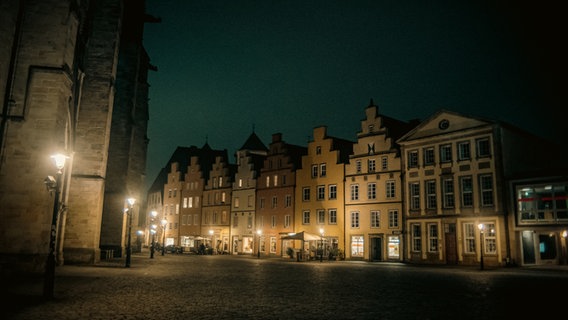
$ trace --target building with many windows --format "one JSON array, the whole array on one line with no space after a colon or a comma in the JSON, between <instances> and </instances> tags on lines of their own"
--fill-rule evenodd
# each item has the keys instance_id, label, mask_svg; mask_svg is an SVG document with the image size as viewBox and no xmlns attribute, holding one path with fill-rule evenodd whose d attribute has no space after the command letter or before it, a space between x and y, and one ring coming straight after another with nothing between
<instances>
[{"instance_id":1,"label":"building with many windows","mask_svg":"<svg viewBox=\"0 0 568 320\"><path fill-rule=\"evenodd\" d=\"M403 210L400 151L395 141L412 128L411 124L378 114L378 108L372 101L365 111L366 117L361 123L361 130L357 135L358 139L353 148L353 154L349 156L349 162L345 167L345 213L346 217L345 234L346 242L350 245L347 249L347 256L351 259L362 259L370 261L403 261L403 233L404 227L402 218Z\"/></svg>"},{"instance_id":2,"label":"building with many windows","mask_svg":"<svg viewBox=\"0 0 568 320\"><path fill-rule=\"evenodd\" d=\"M256 223L256 193L257 179L261 168L268 151L267 148L257 135L253 132L242 146L236 153L237 166L234 181L232 187L231 216L231 252L234 254L249 254L260 251L259 247L261 236L263 226Z\"/></svg>"},{"instance_id":3,"label":"building with many windows","mask_svg":"<svg viewBox=\"0 0 568 320\"><path fill-rule=\"evenodd\" d=\"M227 151L225 149L222 155L217 155L212 163L212 165L207 182L204 188L201 216L201 234L207 235L206 239L208 240L206 244L215 252L229 251L230 225L231 199L232 195L232 185L237 167L229 162Z\"/></svg>"},{"instance_id":4,"label":"building with many windows","mask_svg":"<svg viewBox=\"0 0 568 320\"><path fill-rule=\"evenodd\" d=\"M512 249L513 241L508 218L510 212L507 189L507 179L513 175L529 168L537 169L545 164L537 157L526 152L537 153L546 149L542 141L507 124L442 110L427 119L397 141L402 146L402 161L405 201L405 227L408 245L405 251L405 260L414 263L479 264L482 257L486 264L494 266L505 265L518 260L518 254Z\"/></svg>"},{"instance_id":5,"label":"building with many windows","mask_svg":"<svg viewBox=\"0 0 568 320\"><path fill-rule=\"evenodd\" d=\"M179 164L169 168L168 180L160 190L154 186L148 196L148 210L157 210L167 217L167 237L172 244L194 249L198 243L207 243L216 253L257 254L268 256L285 256L291 253L300 260L332 257L371 261L400 261L413 263L474 265L483 262L489 266L548 264L567 263L566 242L568 235L567 170L559 171L566 163L554 145L505 123L443 110L422 121L403 122L380 114L371 99L355 142L328 136L326 126L316 127L307 148L284 143L281 133L274 134L267 150L254 132L237 153L237 166L228 162L226 151L204 152L208 147L187 156L190 162L183 181Z\"/></svg>"},{"instance_id":6,"label":"building with many windows","mask_svg":"<svg viewBox=\"0 0 568 320\"><path fill-rule=\"evenodd\" d=\"M316 240L304 241L303 251L308 253L313 258L320 254L326 255L337 250L343 251L352 244L346 242L345 236L344 187L345 166L353 150L353 142L327 135L327 127L321 126L313 129L313 140L308 143L307 154L302 157L302 165L296 172L295 209L294 223L296 232L305 232L321 236L320 242Z\"/></svg>"},{"instance_id":7,"label":"building with many windows","mask_svg":"<svg viewBox=\"0 0 568 320\"><path fill-rule=\"evenodd\" d=\"M301 157L307 153L306 147L289 144L282 140L282 133L272 134L272 141L269 146L269 150L257 182L257 204L256 208L257 222L261 231L261 254L281 256L286 255L286 248L295 246L292 242L287 240L281 241L282 237L294 232L294 225L296 170L300 167Z\"/></svg>"}]
</instances>

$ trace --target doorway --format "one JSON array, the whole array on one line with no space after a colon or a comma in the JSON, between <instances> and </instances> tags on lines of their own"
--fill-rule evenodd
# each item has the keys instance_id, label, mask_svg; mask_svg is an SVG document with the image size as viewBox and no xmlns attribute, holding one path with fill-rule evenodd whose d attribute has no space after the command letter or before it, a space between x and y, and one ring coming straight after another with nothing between
<instances>
[{"instance_id":1,"label":"doorway","mask_svg":"<svg viewBox=\"0 0 568 320\"><path fill-rule=\"evenodd\" d=\"M382 255L383 257L382 250L382 237L371 237L370 240L370 246L371 244L370 253L371 253L370 260L373 261L381 261L383 260Z\"/></svg>"}]
</instances>

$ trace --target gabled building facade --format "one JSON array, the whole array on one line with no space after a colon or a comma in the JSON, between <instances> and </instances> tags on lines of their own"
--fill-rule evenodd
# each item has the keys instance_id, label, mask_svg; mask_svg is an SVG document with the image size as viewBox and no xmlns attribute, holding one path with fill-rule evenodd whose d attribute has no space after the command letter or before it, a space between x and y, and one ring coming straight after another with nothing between
<instances>
[{"instance_id":1,"label":"gabled building facade","mask_svg":"<svg viewBox=\"0 0 568 320\"><path fill-rule=\"evenodd\" d=\"M404 240L403 208L402 176L399 146L394 142L404 133L410 130L410 124L378 114L378 108L372 101L365 111L366 117L361 123L361 130L357 135L357 142L353 147L353 154L349 156L349 162L345 167L345 210L346 218L345 235L347 244L346 257L350 259L362 259L370 261L403 261L403 249Z\"/></svg>"},{"instance_id":2,"label":"gabled building facade","mask_svg":"<svg viewBox=\"0 0 568 320\"><path fill-rule=\"evenodd\" d=\"M163 213L163 219L165 222L163 244L167 246L171 245L176 246L180 246L179 237L179 221L182 196L181 192L183 185L183 181L184 173L180 171L180 162L173 162L170 166L170 170L167 176L167 182L164 186Z\"/></svg>"},{"instance_id":3,"label":"gabled building facade","mask_svg":"<svg viewBox=\"0 0 568 320\"><path fill-rule=\"evenodd\" d=\"M483 259L485 264L493 266L506 265L519 258L512 248L509 221L510 212L507 190L507 178L520 171L541 166L536 157L526 154L526 150L542 150L541 142L513 127L502 123L441 110L397 141L402 147L402 163L405 193L405 226L408 245L404 253L407 262L476 265Z\"/></svg>"},{"instance_id":4,"label":"gabled building facade","mask_svg":"<svg viewBox=\"0 0 568 320\"><path fill-rule=\"evenodd\" d=\"M269 146L268 154L261 169L256 188L257 196L256 217L261 236L260 252L265 255L274 256L284 256L288 247L292 248L294 244L290 241L281 241L282 237L294 232L296 171L301 165L301 157L307 154L307 148L300 146L289 144L282 140L282 133L272 134L272 141Z\"/></svg>"},{"instance_id":5,"label":"gabled building facade","mask_svg":"<svg viewBox=\"0 0 568 320\"><path fill-rule=\"evenodd\" d=\"M259 253L259 246L261 235L260 227L256 225L256 206L256 189L257 179L263 162L266 156L268 149L256 134L253 132L248 138L241 148L235 154L237 162L236 167L235 179L232 186L231 215L231 253L236 254L246 254Z\"/></svg>"},{"instance_id":6,"label":"gabled building facade","mask_svg":"<svg viewBox=\"0 0 568 320\"><path fill-rule=\"evenodd\" d=\"M203 194L201 225L201 234L207 235L207 245L215 252L221 253L229 250L231 201L232 193L232 186L236 169L234 164L229 163L226 149L221 157L217 155L210 171L209 178L205 186Z\"/></svg>"},{"instance_id":7,"label":"gabled building facade","mask_svg":"<svg viewBox=\"0 0 568 320\"><path fill-rule=\"evenodd\" d=\"M203 194L206 181L208 180L214 160L217 155L222 155L224 151L214 150L206 143L203 147L190 157L189 165L186 172L182 190L182 202L180 216L180 246L187 252L196 252L199 244L203 243L205 237L202 233L201 224Z\"/></svg>"},{"instance_id":8,"label":"gabled building facade","mask_svg":"<svg viewBox=\"0 0 568 320\"><path fill-rule=\"evenodd\" d=\"M337 250L345 251L346 245L345 232L344 191L345 166L353 150L353 142L343 139L327 136L327 127L321 126L313 129L313 140L308 143L307 154L302 157L301 168L296 171L295 211L294 223L296 232L305 232L321 236L319 242L315 240L304 243L303 251L308 253L311 258L317 258L317 254L326 255Z\"/></svg>"}]
</instances>

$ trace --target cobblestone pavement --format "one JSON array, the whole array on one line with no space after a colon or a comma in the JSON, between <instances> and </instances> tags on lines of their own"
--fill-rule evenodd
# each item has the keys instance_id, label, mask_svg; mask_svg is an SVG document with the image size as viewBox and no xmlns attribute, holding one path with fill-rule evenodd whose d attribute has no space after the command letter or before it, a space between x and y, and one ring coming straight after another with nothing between
<instances>
[{"instance_id":1,"label":"cobblestone pavement","mask_svg":"<svg viewBox=\"0 0 568 320\"><path fill-rule=\"evenodd\" d=\"M567 301L568 274L567 270L510 268L487 270L469 267L430 267L391 263L351 262L347 261L299 262L282 258L257 258L249 256L158 255L152 260L145 254L133 254L131 268L125 268L122 261L100 263L95 266L63 266L56 269L55 298L47 301L42 298L42 278L3 279L1 319L456 319L510 319L514 316L524 320L530 315L536 315L540 318L551 316L564 307Z\"/></svg>"}]
</instances>

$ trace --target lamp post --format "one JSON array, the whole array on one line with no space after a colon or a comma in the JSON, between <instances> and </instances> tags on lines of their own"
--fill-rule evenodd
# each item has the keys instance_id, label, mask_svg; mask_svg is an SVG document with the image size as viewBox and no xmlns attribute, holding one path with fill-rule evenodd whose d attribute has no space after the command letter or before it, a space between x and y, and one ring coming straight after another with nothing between
<instances>
[{"instance_id":1,"label":"lamp post","mask_svg":"<svg viewBox=\"0 0 568 320\"><path fill-rule=\"evenodd\" d=\"M128 218L128 234L127 247L126 258L125 267L130 267L131 263L131 250L132 252L131 243L131 237L132 217L132 209L134 204L136 200L133 198L128 198L127 200L129 204L129 207L126 212L127 212Z\"/></svg>"},{"instance_id":2,"label":"lamp post","mask_svg":"<svg viewBox=\"0 0 568 320\"><path fill-rule=\"evenodd\" d=\"M157 225L153 224L154 220L157 216L158 212L154 210L151 212L152 218L152 223L150 232L152 237L151 238L150 257L152 259L154 258L155 244L155 240L156 226Z\"/></svg>"},{"instance_id":3,"label":"lamp post","mask_svg":"<svg viewBox=\"0 0 568 320\"><path fill-rule=\"evenodd\" d=\"M208 248L207 249L208 252L205 254L209 254L210 251L212 255L213 253L213 238L214 232L211 228L208 232L210 236L210 240L211 246L212 247Z\"/></svg>"},{"instance_id":4,"label":"lamp post","mask_svg":"<svg viewBox=\"0 0 568 320\"><path fill-rule=\"evenodd\" d=\"M164 218L161 222L163 230L163 237L162 248L161 255L164 256L165 254L165 233L167 222L166 218L165 220Z\"/></svg>"},{"instance_id":5,"label":"lamp post","mask_svg":"<svg viewBox=\"0 0 568 320\"><path fill-rule=\"evenodd\" d=\"M561 235L563 239L563 258L564 264L567 264L567 254L566 250L567 244L568 231L566 230L564 230Z\"/></svg>"},{"instance_id":6,"label":"lamp post","mask_svg":"<svg viewBox=\"0 0 568 320\"><path fill-rule=\"evenodd\" d=\"M156 232L155 227L157 226L153 225L152 224L152 229L150 231L152 237L151 240L150 257L152 259L154 258L155 246L155 242L154 240Z\"/></svg>"},{"instance_id":7,"label":"lamp post","mask_svg":"<svg viewBox=\"0 0 568 320\"><path fill-rule=\"evenodd\" d=\"M262 232L259 228L259 230L257 230L258 239L257 250L257 258L260 258L260 253L261 237Z\"/></svg>"},{"instance_id":8,"label":"lamp post","mask_svg":"<svg viewBox=\"0 0 568 320\"><path fill-rule=\"evenodd\" d=\"M323 260L323 243L324 229L322 228L320 228L321 243L320 250L320 262L324 261Z\"/></svg>"},{"instance_id":9,"label":"lamp post","mask_svg":"<svg viewBox=\"0 0 568 320\"><path fill-rule=\"evenodd\" d=\"M484 270L484 264L483 255L484 247L483 249L484 244L483 243L484 225L482 223L478 223L478 228L480 232L480 270Z\"/></svg>"},{"instance_id":10,"label":"lamp post","mask_svg":"<svg viewBox=\"0 0 568 320\"><path fill-rule=\"evenodd\" d=\"M68 157L61 154L57 154L50 157L54 160L57 170L55 179L50 175L46 180L49 189L54 190L54 202L51 225L49 245L49 251L45 268L44 287L44 291L43 293L45 298L53 298L54 292L55 267L56 263L55 251L56 243L57 221L60 209L60 205L59 201L60 195L62 170L65 166L65 162Z\"/></svg>"}]
</instances>

